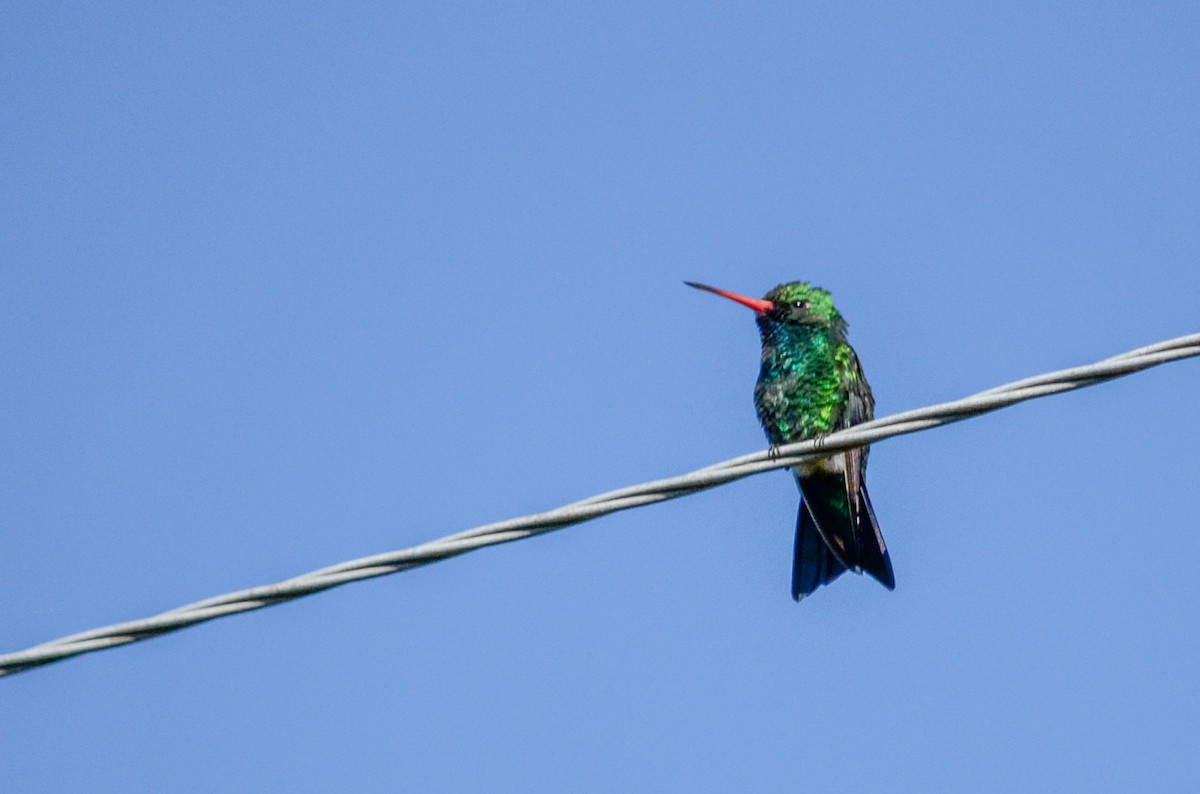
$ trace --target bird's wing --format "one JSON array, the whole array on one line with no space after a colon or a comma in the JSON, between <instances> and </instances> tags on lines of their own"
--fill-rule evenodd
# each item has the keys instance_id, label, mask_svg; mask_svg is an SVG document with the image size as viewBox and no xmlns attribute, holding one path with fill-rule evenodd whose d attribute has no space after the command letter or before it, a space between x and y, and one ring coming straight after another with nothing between
<instances>
[{"instance_id":1,"label":"bird's wing","mask_svg":"<svg viewBox=\"0 0 1200 794\"><path fill-rule=\"evenodd\" d=\"M856 354L847 346L851 366L847 368L842 385L843 392L847 397L846 404L837 423L839 430L873 419L874 399ZM868 449L859 447L842 453L848 502L854 527L855 545L861 547L858 518L868 512L865 497L864 480Z\"/></svg>"},{"instance_id":2,"label":"bird's wing","mask_svg":"<svg viewBox=\"0 0 1200 794\"><path fill-rule=\"evenodd\" d=\"M856 448L843 452L846 493L857 565L891 590L896 586L888 552L874 513L865 484L865 471L869 448ZM874 400L856 355L851 351L853 367L848 371L844 385L848 399L839 426L845 428L873 419Z\"/></svg>"}]
</instances>

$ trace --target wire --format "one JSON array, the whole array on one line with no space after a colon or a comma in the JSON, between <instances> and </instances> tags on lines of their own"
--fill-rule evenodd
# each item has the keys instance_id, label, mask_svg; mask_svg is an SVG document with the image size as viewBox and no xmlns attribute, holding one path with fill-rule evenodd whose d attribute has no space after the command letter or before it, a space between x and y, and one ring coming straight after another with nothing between
<instances>
[{"instance_id":1,"label":"wire","mask_svg":"<svg viewBox=\"0 0 1200 794\"><path fill-rule=\"evenodd\" d=\"M120 623L56 639L19 652L0 655L0 677L97 650L128 644L225 616L267 607L353 582L400 572L482 548L532 537L615 512L669 500L708 489L766 471L788 467L805 460L974 417L1024 401L1089 386L1172 361L1200 355L1200 334L1192 334L1134 350L1093 364L1054 372L1010 383L958 400L891 415L818 438L730 459L680 476L635 485L605 493L549 511L477 527L411 548L351 560L280 582L213 597L141 620Z\"/></svg>"}]
</instances>

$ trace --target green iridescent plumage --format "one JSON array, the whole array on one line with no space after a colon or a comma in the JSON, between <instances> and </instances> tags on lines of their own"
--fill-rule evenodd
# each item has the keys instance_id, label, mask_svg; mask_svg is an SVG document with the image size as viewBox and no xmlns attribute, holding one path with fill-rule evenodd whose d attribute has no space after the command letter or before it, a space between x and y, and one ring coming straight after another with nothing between
<instances>
[{"instance_id":1,"label":"green iridescent plumage","mask_svg":"<svg viewBox=\"0 0 1200 794\"><path fill-rule=\"evenodd\" d=\"M846 338L848 325L835 307L829 293L802 281L777 286L759 301L697 284L689 285L721 295L754 309L762 340L762 363L755 391L755 405L765 433L772 446L809 439L872 419L875 404L857 357ZM797 523L792 592L797 600L837 578L846 569L869 573L890 589L895 587L891 564L865 488L867 449L855 449L802 464L793 469L803 497Z\"/></svg>"},{"instance_id":2,"label":"green iridescent plumage","mask_svg":"<svg viewBox=\"0 0 1200 794\"><path fill-rule=\"evenodd\" d=\"M769 441L776 445L812 437L817 434L831 432L846 409L848 381L863 382L856 377L857 365L854 353L845 340L845 324L829 302L829 314L815 315L812 307L818 295L827 300L829 294L808 289L798 290L796 285L788 285L769 292L766 300L782 306L807 304L810 308L789 310L798 319L802 316L821 318L815 322L784 322L765 314L759 316L759 324L763 341L762 368L754 400Z\"/></svg>"}]
</instances>

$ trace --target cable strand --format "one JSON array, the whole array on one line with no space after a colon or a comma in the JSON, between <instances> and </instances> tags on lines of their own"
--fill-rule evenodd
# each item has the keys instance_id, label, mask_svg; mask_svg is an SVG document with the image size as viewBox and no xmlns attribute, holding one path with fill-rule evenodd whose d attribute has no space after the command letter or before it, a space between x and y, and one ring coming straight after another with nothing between
<instances>
[{"instance_id":1,"label":"cable strand","mask_svg":"<svg viewBox=\"0 0 1200 794\"><path fill-rule=\"evenodd\" d=\"M1021 402L1090 386L1172 361L1200 356L1200 334L1191 334L1129 351L1085 366L1071 368L1015 381L957 400L890 415L815 439L746 454L681 475L613 490L545 512L480 526L413 547L346 561L279 582L212 597L147 618L102 627L52 640L16 653L0 655L0 677L94 651L129 644L222 617L268 607L350 583L409 570L483 548L533 537L613 513L690 495L763 472L794 466L803 461L983 415Z\"/></svg>"}]
</instances>

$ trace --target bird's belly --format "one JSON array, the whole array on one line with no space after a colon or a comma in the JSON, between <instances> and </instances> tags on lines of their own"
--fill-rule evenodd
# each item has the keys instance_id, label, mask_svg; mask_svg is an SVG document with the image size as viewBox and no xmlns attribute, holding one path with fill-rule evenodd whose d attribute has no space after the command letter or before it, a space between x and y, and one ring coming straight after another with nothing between
<instances>
[{"instance_id":1,"label":"bird's belly","mask_svg":"<svg viewBox=\"0 0 1200 794\"><path fill-rule=\"evenodd\" d=\"M836 473L840 474L845 472L846 455L840 454L804 462L792 467L792 471L799 477L820 473Z\"/></svg>"}]
</instances>

